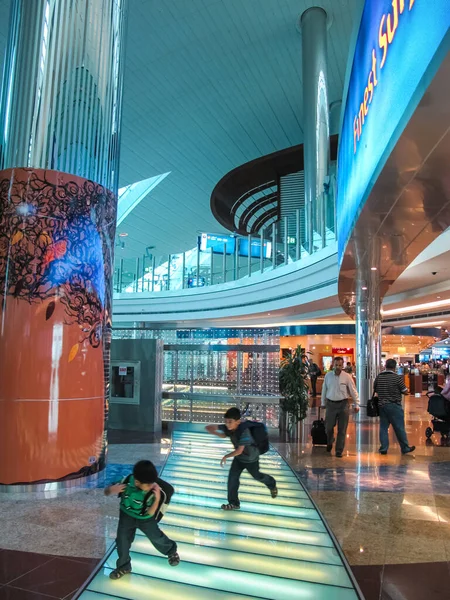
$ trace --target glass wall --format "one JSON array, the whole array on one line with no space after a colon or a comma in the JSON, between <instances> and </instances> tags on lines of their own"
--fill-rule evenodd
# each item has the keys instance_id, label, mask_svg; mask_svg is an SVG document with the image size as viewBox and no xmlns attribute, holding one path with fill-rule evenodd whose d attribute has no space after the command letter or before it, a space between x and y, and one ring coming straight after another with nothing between
<instances>
[{"instance_id":1,"label":"glass wall","mask_svg":"<svg viewBox=\"0 0 450 600\"><path fill-rule=\"evenodd\" d=\"M161 330L138 328L114 329L113 338L130 339L155 338L164 340L163 416L164 421L222 422L225 410L231 406L238 406L247 416L265 422L268 426L277 427L279 419L279 374L280 352L279 329L260 329L256 328L240 329L229 328Z\"/></svg>"}]
</instances>

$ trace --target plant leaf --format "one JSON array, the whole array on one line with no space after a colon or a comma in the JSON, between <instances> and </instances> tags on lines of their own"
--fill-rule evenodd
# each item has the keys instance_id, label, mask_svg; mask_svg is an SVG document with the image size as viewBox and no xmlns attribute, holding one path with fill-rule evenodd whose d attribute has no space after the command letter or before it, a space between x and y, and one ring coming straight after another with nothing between
<instances>
[{"instance_id":1,"label":"plant leaf","mask_svg":"<svg viewBox=\"0 0 450 600\"><path fill-rule=\"evenodd\" d=\"M20 230L18 230L14 235L12 238L11 243L11 245L14 245L18 243L23 239L24 235L22 231Z\"/></svg>"},{"instance_id":2,"label":"plant leaf","mask_svg":"<svg viewBox=\"0 0 450 600\"><path fill-rule=\"evenodd\" d=\"M77 343L73 345L69 353L68 362L72 362L76 356L78 352L79 348L79 344Z\"/></svg>"},{"instance_id":3,"label":"plant leaf","mask_svg":"<svg viewBox=\"0 0 450 600\"><path fill-rule=\"evenodd\" d=\"M52 316L55 309L56 305L55 301L51 301L48 305L46 311L46 320L48 321L51 317Z\"/></svg>"}]
</instances>

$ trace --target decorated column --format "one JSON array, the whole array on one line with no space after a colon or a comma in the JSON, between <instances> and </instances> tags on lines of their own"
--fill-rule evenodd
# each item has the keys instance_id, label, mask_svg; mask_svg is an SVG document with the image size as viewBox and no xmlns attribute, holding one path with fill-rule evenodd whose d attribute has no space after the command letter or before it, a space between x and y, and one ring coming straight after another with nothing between
<instances>
[{"instance_id":1,"label":"decorated column","mask_svg":"<svg viewBox=\"0 0 450 600\"><path fill-rule=\"evenodd\" d=\"M125 8L125 0L74 0L68 3L55 0L13 0L3 92L0 104L0 420L0 484L24 484L61 481L94 474L104 468L106 445L105 427L109 392L109 352L111 333L111 287L117 199Z\"/></svg>"}]
</instances>

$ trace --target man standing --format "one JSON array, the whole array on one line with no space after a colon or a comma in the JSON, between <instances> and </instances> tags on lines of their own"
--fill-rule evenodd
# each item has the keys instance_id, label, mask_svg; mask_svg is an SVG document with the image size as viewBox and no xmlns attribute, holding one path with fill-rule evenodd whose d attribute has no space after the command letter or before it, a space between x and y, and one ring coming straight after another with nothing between
<instances>
[{"instance_id":1,"label":"man standing","mask_svg":"<svg viewBox=\"0 0 450 600\"><path fill-rule=\"evenodd\" d=\"M409 446L404 421L404 411L402 405L402 395L407 395L409 392L405 385L403 377L395 373L397 362L393 359L387 359L385 367L385 371L381 372L376 378L374 384L374 392L378 397L380 417L380 454L386 455L389 447L389 438L388 431L391 423L401 448L402 454L407 454L415 450L415 446Z\"/></svg>"},{"instance_id":2,"label":"man standing","mask_svg":"<svg viewBox=\"0 0 450 600\"><path fill-rule=\"evenodd\" d=\"M359 413L359 397L351 375L343 371L344 362L342 357L335 357L333 363L333 370L327 373L324 380L321 399L321 406L326 409L326 415L325 422L327 437L327 452L331 452L334 441L334 429L337 422L338 428L336 447L336 457L341 458L344 449L349 417L349 395L355 402L354 411Z\"/></svg>"},{"instance_id":3,"label":"man standing","mask_svg":"<svg viewBox=\"0 0 450 600\"><path fill-rule=\"evenodd\" d=\"M311 362L309 366L309 372L311 384L312 393L312 397L315 398L317 397L317 380L321 375L321 371L319 367L315 362Z\"/></svg>"}]
</instances>

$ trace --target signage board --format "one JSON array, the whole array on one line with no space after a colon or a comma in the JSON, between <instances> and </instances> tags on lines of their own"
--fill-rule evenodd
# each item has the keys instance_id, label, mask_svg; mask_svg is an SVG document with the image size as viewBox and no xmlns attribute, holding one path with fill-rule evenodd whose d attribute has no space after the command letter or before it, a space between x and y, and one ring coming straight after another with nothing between
<instances>
[{"instance_id":1,"label":"signage board","mask_svg":"<svg viewBox=\"0 0 450 600\"><path fill-rule=\"evenodd\" d=\"M256 258L260 258L261 254L261 242L260 238L255 238L251 240L251 257ZM240 256L248 257L249 253L249 242L248 238L239 238L239 246L238 250ZM266 240L263 244L263 258L271 258L272 248L272 243Z\"/></svg>"},{"instance_id":2,"label":"signage board","mask_svg":"<svg viewBox=\"0 0 450 600\"><path fill-rule=\"evenodd\" d=\"M119 366L119 376L126 376L127 374L127 366L121 366L123 365Z\"/></svg>"},{"instance_id":3,"label":"signage board","mask_svg":"<svg viewBox=\"0 0 450 600\"><path fill-rule=\"evenodd\" d=\"M236 245L236 239L233 235L220 234L202 233L199 237L199 246L200 250L204 252L212 249L213 253L223 254L225 249L227 254L234 254Z\"/></svg>"},{"instance_id":4,"label":"signage board","mask_svg":"<svg viewBox=\"0 0 450 600\"><path fill-rule=\"evenodd\" d=\"M352 348L347 348L333 347L332 350L333 355L353 355L354 353L354 349Z\"/></svg>"},{"instance_id":5,"label":"signage board","mask_svg":"<svg viewBox=\"0 0 450 600\"><path fill-rule=\"evenodd\" d=\"M351 232L369 194L381 170L427 88L450 46L450 0L366 0L362 15L352 63L340 135L338 159L337 223L338 253L341 262Z\"/></svg>"}]
</instances>

